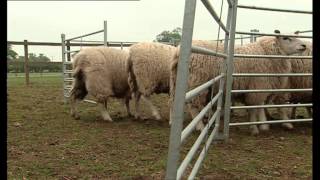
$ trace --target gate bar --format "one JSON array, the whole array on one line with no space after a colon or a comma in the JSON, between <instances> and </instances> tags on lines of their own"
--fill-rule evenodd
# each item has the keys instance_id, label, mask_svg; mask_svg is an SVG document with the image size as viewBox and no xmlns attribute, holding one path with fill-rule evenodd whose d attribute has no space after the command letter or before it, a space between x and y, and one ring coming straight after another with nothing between
<instances>
[{"instance_id":1,"label":"gate bar","mask_svg":"<svg viewBox=\"0 0 320 180\"><path fill-rule=\"evenodd\" d=\"M268 124L281 123L287 123L302 122L308 122L312 121L312 118L309 118L305 119L299 119L283 120L277 120L258 122L245 122L233 123L229 123L229 126L237 126L252 125Z\"/></svg>"},{"instance_id":2,"label":"gate bar","mask_svg":"<svg viewBox=\"0 0 320 180\"><path fill-rule=\"evenodd\" d=\"M196 5L197 0L186 0L185 3L184 13L182 34L181 43L181 48L178 68L177 75L176 83L175 96L173 103L173 115L169 118L172 118L172 122L170 130L170 136L168 152L168 156L166 170L166 174L165 179L168 180L176 179L178 166L178 162L180 158L181 133L183 126L184 112L185 98L185 94L187 90L188 74L188 62L190 57L191 51L193 33L193 29L195 17L195 13Z\"/></svg>"},{"instance_id":3,"label":"gate bar","mask_svg":"<svg viewBox=\"0 0 320 180\"><path fill-rule=\"evenodd\" d=\"M269 36L276 36L285 37L289 37L304 38L312 38L312 36L298 35L281 34L273 33L267 33L251 32L247 32L237 31L236 34L240 34L253 35Z\"/></svg>"},{"instance_id":4,"label":"gate bar","mask_svg":"<svg viewBox=\"0 0 320 180\"><path fill-rule=\"evenodd\" d=\"M193 53L195 53L207 55L216 56L225 58L228 56L224 53L221 53L210 50L202 47L196 46L192 46L191 49Z\"/></svg>"},{"instance_id":5,"label":"gate bar","mask_svg":"<svg viewBox=\"0 0 320 180\"><path fill-rule=\"evenodd\" d=\"M297 77L302 76L312 76L312 73L267 73L269 74L265 73L235 73L234 72L233 77L274 77L272 76L279 77L294 77L299 76Z\"/></svg>"},{"instance_id":6,"label":"gate bar","mask_svg":"<svg viewBox=\"0 0 320 180\"><path fill-rule=\"evenodd\" d=\"M241 90L231 90L232 93L260 93L277 92L307 92L312 91L312 88L308 88L304 89L257 89Z\"/></svg>"},{"instance_id":7,"label":"gate bar","mask_svg":"<svg viewBox=\"0 0 320 180\"><path fill-rule=\"evenodd\" d=\"M229 34L229 32L226 27L219 18L211 4L208 0L201 0L203 4L207 9L212 16L215 20L225 32L227 34Z\"/></svg>"},{"instance_id":8,"label":"gate bar","mask_svg":"<svg viewBox=\"0 0 320 180\"><path fill-rule=\"evenodd\" d=\"M215 121L219 110L217 110L212 117L211 117L209 122L208 123L201 132L194 144L193 144L191 148L187 154L185 158L182 162L178 170L177 175L177 179L180 179L183 173L192 159L196 152L199 148L203 140L210 129L210 128Z\"/></svg>"},{"instance_id":9,"label":"gate bar","mask_svg":"<svg viewBox=\"0 0 320 180\"><path fill-rule=\"evenodd\" d=\"M234 37L235 39L236 28L237 12L237 8L238 0L234 0L234 5L233 3L232 9L230 29L229 40L230 38L230 43L228 47L228 57L226 63L226 86L225 88L226 90L224 106L224 119L223 138L227 141L229 137L229 130L230 112L231 100L232 80L232 76L234 67L233 66L234 52L235 42Z\"/></svg>"},{"instance_id":10,"label":"gate bar","mask_svg":"<svg viewBox=\"0 0 320 180\"><path fill-rule=\"evenodd\" d=\"M214 98L201 110L199 114L195 117L194 118L182 132L181 135L181 142L183 142L194 129L197 124L205 115L215 103L222 94L222 92L218 92L220 93L216 94Z\"/></svg>"},{"instance_id":11,"label":"gate bar","mask_svg":"<svg viewBox=\"0 0 320 180\"><path fill-rule=\"evenodd\" d=\"M294 107L312 107L312 103L307 103L309 104L288 104L272 105L260 105L244 106L231 106L230 108L234 110L235 109L250 109L265 108L279 108Z\"/></svg>"},{"instance_id":12,"label":"gate bar","mask_svg":"<svg viewBox=\"0 0 320 180\"><path fill-rule=\"evenodd\" d=\"M296 10L285 9L271 8L263 7L251 6L241 5L236 6L239 8L251 9L260 10L273 11L284 12L295 13L308 14L312 14L312 11Z\"/></svg>"},{"instance_id":13,"label":"gate bar","mask_svg":"<svg viewBox=\"0 0 320 180\"><path fill-rule=\"evenodd\" d=\"M217 132L218 131L219 125L216 125L212 131L212 132L209 137L207 141L198 158L192 170L188 179L189 180L193 180L195 177L197 173L198 172L202 162L204 160L206 153L207 153L213 139Z\"/></svg>"},{"instance_id":14,"label":"gate bar","mask_svg":"<svg viewBox=\"0 0 320 180\"><path fill-rule=\"evenodd\" d=\"M239 58L273 58L278 59L276 58L283 59L312 59L313 56L294 56L278 55L261 55L245 54L234 54L234 57ZM235 60L237 60L236 58Z\"/></svg>"},{"instance_id":15,"label":"gate bar","mask_svg":"<svg viewBox=\"0 0 320 180\"><path fill-rule=\"evenodd\" d=\"M186 102L190 101L191 99L199 94L204 91L212 85L223 77L224 77L224 74L222 74L218 76L213 79L209 80L209 81L193 89L186 93Z\"/></svg>"},{"instance_id":16,"label":"gate bar","mask_svg":"<svg viewBox=\"0 0 320 180\"><path fill-rule=\"evenodd\" d=\"M96 34L103 32L104 32L104 30L100 30L98 31L97 31L83 35L72 38L65 40L66 41L72 41L72 40L84 37Z\"/></svg>"}]
</instances>

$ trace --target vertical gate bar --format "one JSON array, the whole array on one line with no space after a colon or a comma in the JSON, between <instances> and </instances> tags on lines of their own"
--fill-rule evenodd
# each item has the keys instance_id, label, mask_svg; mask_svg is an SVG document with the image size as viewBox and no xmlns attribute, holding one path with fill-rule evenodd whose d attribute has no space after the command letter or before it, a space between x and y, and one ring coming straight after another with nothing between
<instances>
[{"instance_id":1,"label":"vertical gate bar","mask_svg":"<svg viewBox=\"0 0 320 180\"><path fill-rule=\"evenodd\" d=\"M62 75L63 91L63 99L65 104L67 101L65 95L66 92L65 87L65 80L64 82L65 77L65 73L66 67L65 63L66 61L65 54L66 50L65 47L66 49L65 44L65 34L61 34L61 38L62 52Z\"/></svg>"},{"instance_id":2,"label":"vertical gate bar","mask_svg":"<svg viewBox=\"0 0 320 180\"><path fill-rule=\"evenodd\" d=\"M232 9L232 14L230 32L230 43L228 49L227 68L226 87L226 93L224 111L224 135L225 141L227 141L229 136L229 128L230 114L231 96L232 82L233 64L234 52L235 38L236 22L237 12L237 8L238 0L234 0L233 6Z\"/></svg>"},{"instance_id":3,"label":"vertical gate bar","mask_svg":"<svg viewBox=\"0 0 320 180\"><path fill-rule=\"evenodd\" d=\"M104 23L104 45L107 46L108 45L107 42L107 20L105 20Z\"/></svg>"},{"instance_id":4,"label":"vertical gate bar","mask_svg":"<svg viewBox=\"0 0 320 180\"><path fill-rule=\"evenodd\" d=\"M219 92L222 92L222 94L219 98L217 104L217 108L220 109L221 109L223 100L224 88L224 81L226 81L226 76L225 76L221 78L219 84ZM230 33L230 27L232 16L232 6L229 6L228 9L227 21L226 26L227 29ZM229 41L230 34L225 33L224 49L224 53L228 55L227 53L228 49ZM223 64L222 69L221 73L226 74L227 68L227 58L225 58L223 62L224 62L224 66ZM224 137L218 129L215 139L220 140L224 139ZM216 126L219 126L220 123L221 111L219 111L217 117L216 122Z\"/></svg>"},{"instance_id":5,"label":"vertical gate bar","mask_svg":"<svg viewBox=\"0 0 320 180\"><path fill-rule=\"evenodd\" d=\"M25 76L26 86L29 86L29 60L28 45L28 41L26 40L24 40L24 60L25 58L24 66Z\"/></svg>"},{"instance_id":6,"label":"vertical gate bar","mask_svg":"<svg viewBox=\"0 0 320 180\"><path fill-rule=\"evenodd\" d=\"M70 41L66 41L66 48L68 53L66 53L67 57L67 62L71 62L71 56L70 49L71 51L70 45ZM72 74L65 74L65 77L70 78L72 77ZM65 70L67 70L67 65L65 65Z\"/></svg>"},{"instance_id":7,"label":"vertical gate bar","mask_svg":"<svg viewBox=\"0 0 320 180\"><path fill-rule=\"evenodd\" d=\"M66 48L68 52L67 55L67 62L70 62L71 61L71 57L70 48L71 50L70 45L70 41L66 41Z\"/></svg>"},{"instance_id":8,"label":"vertical gate bar","mask_svg":"<svg viewBox=\"0 0 320 180\"><path fill-rule=\"evenodd\" d=\"M170 135L168 155L166 171L166 175L165 179L168 180L176 179L179 160L180 155L181 135L182 128L184 116L185 95L187 88L188 71L189 65L188 67L189 58L191 53L191 49L193 30L195 14L196 4L196 0L186 0L185 3L183 25L182 37L181 42L180 57L177 72L176 87L175 92L175 96L173 104L173 109L172 122L170 130Z\"/></svg>"}]
</instances>

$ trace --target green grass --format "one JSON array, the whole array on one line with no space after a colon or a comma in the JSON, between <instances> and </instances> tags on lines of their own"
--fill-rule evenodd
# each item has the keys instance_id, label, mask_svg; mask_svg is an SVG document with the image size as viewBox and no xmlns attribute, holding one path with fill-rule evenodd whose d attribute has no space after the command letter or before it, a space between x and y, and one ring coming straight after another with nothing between
<instances>
[{"instance_id":1,"label":"green grass","mask_svg":"<svg viewBox=\"0 0 320 180\"><path fill-rule=\"evenodd\" d=\"M164 119L161 123L151 119L136 121L126 116L126 112L121 101L113 100L109 103L109 111L114 122L110 123L100 120L99 108L92 104L80 103L80 120L75 120L70 117L68 105L62 102L62 83L60 77L30 77L31 87L25 87L24 78L13 78L8 78L8 175L9 179L137 179L163 179L166 164L169 134L167 96L163 95L152 96L152 101L161 106L160 110ZM260 134L257 138L249 135L248 127L230 128L230 143L218 143L212 145L197 177L206 177L210 179L311 179L312 161L312 142L311 127L309 123L295 124L295 129L291 131L285 131L278 125L273 125L270 132ZM183 149L182 154L186 154L199 133L193 133L188 142ZM246 117L244 113L237 113L231 120L245 121ZM143 116L149 117L150 113L145 104L141 104Z\"/></svg>"}]
</instances>

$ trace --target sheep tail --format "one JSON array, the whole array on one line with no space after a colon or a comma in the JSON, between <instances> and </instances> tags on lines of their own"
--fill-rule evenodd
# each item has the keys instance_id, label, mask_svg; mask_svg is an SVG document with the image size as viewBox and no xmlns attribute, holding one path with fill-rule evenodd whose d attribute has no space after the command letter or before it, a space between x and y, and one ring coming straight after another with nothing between
<instances>
[{"instance_id":1,"label":"sheep tail","mask_svg":"<svg viewBox=\"0 0 320 180\"><path fill-rule=\"evenodd\" d=\"M133 67L133 63L131 59L131 54L130 54L127 60L127 63L126 70L128 74L128 84L131 90L131 92L135 93L135 91L136 93L138 89L137 86L136 77L134 73Z\"/></svg>"},{"instance_id":2,"label":"sheep tail","mask_svg":"<svg viewBox=\"0 0 320 180\"><path fill-rule=\"evenodd\" d=\"M85 85L85 76L81 68L79 66L74 69L73 76L75 79L73 83L72 90L71 88L70 94L71 98L80 99L82 100L88 93L88 92Z\"/></svg>"},{"instance_id":3,"label":"sheep tail","mask_svg":"<svg viewBox=\"0 0 320 180\"><path fill-rule=\"evenodd\" d=\"M176 83L177 69L179 58L180 50L179 46L176 51L174 53L171 60L170 67L170 89L169 93L170 97L168 103L169 101L169 103L170 108L173 102L175 90Z\"/></svg>"}]
</instances>

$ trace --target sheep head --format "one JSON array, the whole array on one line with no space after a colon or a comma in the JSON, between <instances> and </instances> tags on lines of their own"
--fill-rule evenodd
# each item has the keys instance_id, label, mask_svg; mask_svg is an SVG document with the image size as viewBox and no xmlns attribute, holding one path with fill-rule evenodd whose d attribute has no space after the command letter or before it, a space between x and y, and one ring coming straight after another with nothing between
<instances>
[{"instance_id":1,"label":"sheep head","mask_svg":"<svg viewBox=\"0 0 320 180\"><path fill-rule=\"evenodd\" d=\"M277 36L276 39L277 43L279 46L282 52L287 55L292 55L292 54L304 52L306 49L306 44L302 41L298 39L293 37L289 37ZM277 34L280 34L280 31L278 30L273 31ZM295 34L297 34L296 32Z\"/></svg>"}]
</instances>

